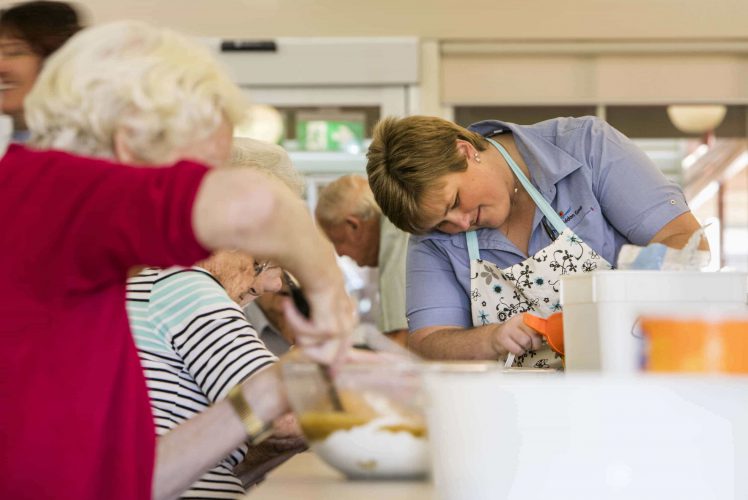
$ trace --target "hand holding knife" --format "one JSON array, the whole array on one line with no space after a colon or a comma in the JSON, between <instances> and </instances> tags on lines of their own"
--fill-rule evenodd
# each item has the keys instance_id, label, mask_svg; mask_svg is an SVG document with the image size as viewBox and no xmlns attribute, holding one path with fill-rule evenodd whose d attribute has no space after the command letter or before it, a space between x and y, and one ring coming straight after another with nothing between
<instances>
[{"instance_id":1,"label":"hand holding knife","mask_svg":"<svg viewBox=\"0 0 748 500\"><path fill-rule=\"evenodd\" d=\"M309 304L300 288L284 269L283 274L283 279L288 288L292 300L297 310L306 318L310 318L311 313ZM319 364L319 369L325 383L326 383L329 397L334 411L344 412L343 406L333 381L329 367Z\"/></svg>"}]
</instances>

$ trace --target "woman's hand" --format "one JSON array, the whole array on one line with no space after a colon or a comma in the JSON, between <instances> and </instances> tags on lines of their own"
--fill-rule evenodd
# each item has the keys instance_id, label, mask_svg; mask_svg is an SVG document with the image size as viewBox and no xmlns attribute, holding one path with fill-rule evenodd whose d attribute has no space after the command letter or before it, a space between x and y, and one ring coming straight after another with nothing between
<instances>
[{"instance_id":1,"label":"woman's hand","mask_svg":"<svg viewBox=\"0 0 748 500\"><path fill-rule=\"evenodd\" d=\"M334 247L315 225L305 202L280 181L253 169L217 170L206 174L193 206L193 228L198 241L207 249L213 250L229 248L242 250L258 259L270 259L297 278L311 308L311 319L306 319L288 303L284 307L289 326L297 332L296 343L318 362L332 364L337 362L350 345L350 336L357 319L353 302L346 292L342 273L338 266Z\"/></svg>"},{"instance_id":2,"label":"woman's hand","mask_svg":"<svg viewBox=\"0 0 748 500\"><path fill-rule=\"evenodd\" d=\"M296 419L292 414L288 413L275 420L273 424L275 433L257 446L250 446L243 462L236 467L235 472L241 479L246 489L264 480L266 473L281 464L294 455L307 449L307 444L302 435Z\"/></svg>"},{"instance_id":3,"label":"woman's hand","mask_svg":"<svg viewBox=\"0 0 748 500\"><path fill-rule=\"evenodd\" d=\"M333 365L341 361L352 344L351 334L358 321L355 305L352 299L345 290L341 274L340 279L334 279L326 283L318 283L315 288L303 287L303 293L310 306L311 316L308 320L298 311L290 299L286 299L284 306L284 312L289 326L295 331L296 345L303 350L305 354L313 360L324 364Z\"/></svg>"},{"instance_id":4,"label":"woman's hand","mask_svg":"<svg viewBox=\"0 0 748 500\"><path fill-rule=\"evenodd\" d=\"M524 324L522 314L519 314L512 317L503 323L495 325L492 334L491 343L498 356L503 356L508 353L512 353L518 356L524 355L528 350L537 350L542 346L543 340L542 336L534 329Z\"/></svg>"},{"instance_id":5,"label":"woman's hand","mask_svg":"<svg viewBox=\"0 0 748 500\"><path fill-rule=\"evenodd\" d=\"M303 435L297 419L293 413L287 413L279 417L273 421L273 433L270 439L276 438L277 439L290 439L302 437Z\"/></svg>"}]
</instances>

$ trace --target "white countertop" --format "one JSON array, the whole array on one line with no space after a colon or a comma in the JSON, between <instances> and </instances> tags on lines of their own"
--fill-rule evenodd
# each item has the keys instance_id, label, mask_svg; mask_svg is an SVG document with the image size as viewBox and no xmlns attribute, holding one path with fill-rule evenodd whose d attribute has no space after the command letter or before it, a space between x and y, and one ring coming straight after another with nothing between
<instances>
[{"instance_id":1,"label":"white countertop","mask_svg":"<svg viewBox=\"0 0 748 500\"><path fill-rule=\"evenodd\" d=\"M415 481L378 481L346 480L344 476L328 466L311 452L304 452L294 457L267 475L267 479L249 492L247 500L328 500L437 500L433 484L427 480Z\"/></svg>"}]
</instances>

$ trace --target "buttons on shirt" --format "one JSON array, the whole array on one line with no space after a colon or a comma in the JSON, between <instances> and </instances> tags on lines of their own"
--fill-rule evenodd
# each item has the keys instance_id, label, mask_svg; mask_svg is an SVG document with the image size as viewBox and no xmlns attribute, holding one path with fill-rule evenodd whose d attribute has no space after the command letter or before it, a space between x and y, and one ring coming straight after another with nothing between
<instances>
[{"instance_id":1,"label":"buttons on shirt","mask_svg":"<svg viewBox=\"0 0 748 500\"><path fill-rule=\"evenodd\" d=\"M676 204L676 200L672 199L671 198L670 203L671 205L675 205Z\"/></svg>"}]
</instances>

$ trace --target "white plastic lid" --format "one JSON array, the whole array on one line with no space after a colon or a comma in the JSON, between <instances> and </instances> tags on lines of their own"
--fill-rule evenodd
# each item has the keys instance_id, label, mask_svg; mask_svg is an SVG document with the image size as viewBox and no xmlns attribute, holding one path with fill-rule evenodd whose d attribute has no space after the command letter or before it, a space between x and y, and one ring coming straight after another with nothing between
<instances>
[{"instance_id":1,"label":"white plastic lid","mask_svg":"<svg viewBox=\"0 0 748 500\"><path fill-rule=\"evenodd\" d=\"M612 270L563 276L561 280L561 301L562 305L607 302L674 302L713 303L733 303L737 306L745 305L748 291L748 273L736 272L661 271L634 271Z\"/></svg>"}]
</instances>

